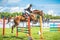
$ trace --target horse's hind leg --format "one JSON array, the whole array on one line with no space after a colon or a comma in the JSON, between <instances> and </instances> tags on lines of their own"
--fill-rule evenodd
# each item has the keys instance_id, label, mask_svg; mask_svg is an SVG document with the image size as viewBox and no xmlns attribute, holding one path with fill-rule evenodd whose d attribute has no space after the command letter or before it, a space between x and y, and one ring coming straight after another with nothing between
<instances>
[{"instance_id":1,"label":"horse's hind leg","mask_svg":"<svg viewBox=\"0 0 60 40\"><path fill-rule=\"evenodd\" d=\"M14 24L12 27L12 29L11 33L13 33L13 30L15 26Z\"/></svg>"}]
</instances>

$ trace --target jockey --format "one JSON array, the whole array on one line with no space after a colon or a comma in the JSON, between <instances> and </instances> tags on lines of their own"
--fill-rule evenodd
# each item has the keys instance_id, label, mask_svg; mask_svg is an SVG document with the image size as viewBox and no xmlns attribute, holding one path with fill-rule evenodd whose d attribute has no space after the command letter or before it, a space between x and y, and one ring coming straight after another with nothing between
<instances>
[{"instance_id":1,"label":"jockey","mask_svg":"<svg viewBox=\"0 0 60 40\"><path fill-rule=\"evenodd\" d=\"M24 10L24 11L23 15L27 18L30 14L31 12L32 14L32 4L29 4Z\"/></svg>"},{"instance_id":2,"label":"jockey","mask_svg":"<svg viewBox=\"0 0 60 40\"><path fill-rule=\"evenodd\" d=\"M30 14L31 12L32 14L32 4L29 4L26 9L24 9L26 13Z\"/></svg>"},{"instance_id":3,"label":"jockey","mask_svg":"<svg viewBox=\"0 0 60 40\"><path fill-rule=\"evenodd\" d=\"M32 4L30 4L24 9L25 13L26 14L30 15L31 12L32 14Z\"/></svg>"}]
</instances>

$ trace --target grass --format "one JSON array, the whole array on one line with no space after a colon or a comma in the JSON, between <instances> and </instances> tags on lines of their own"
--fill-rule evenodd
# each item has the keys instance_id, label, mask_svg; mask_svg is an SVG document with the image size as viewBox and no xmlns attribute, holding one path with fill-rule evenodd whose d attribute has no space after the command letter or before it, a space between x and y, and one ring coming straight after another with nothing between
<instances>
[{"instance_id":1,"label":"grass","mask_svg":"<svg viewBox=\"0 0 60 40\"><path fill-rule=\"evenodd\" d=\"M11 28L6 28L5 31L5 36L3 38L2 33L2 28L0 28L0 40L28 40L28 36L27 38L26 33L18 32L19 36L18 34L18 37L16 37L16 28L14 29L14 33L11 33ZM44 40L60 40L60 32L58 31L46 31L44 30L49 30L49 28L44 28L43 31L44 29L43 34ZM40 34L39 36L38 31L41 29L38 27L32 27L31 30L32 36L34 40L40 40Z\"/></svg>"}]
</instances>

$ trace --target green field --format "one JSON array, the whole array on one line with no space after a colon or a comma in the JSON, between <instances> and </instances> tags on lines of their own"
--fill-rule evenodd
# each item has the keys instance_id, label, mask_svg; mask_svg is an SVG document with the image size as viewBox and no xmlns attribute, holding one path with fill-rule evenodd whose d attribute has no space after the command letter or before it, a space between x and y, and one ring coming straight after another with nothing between
<instances>
[{"instance_id":1,"label":"green field","mask_svg":"<svg viewBox=\"0 0 60 40\"><path fill-rule=\"evenodd\" d=\"M28 36L27 38L26 33L19 32L19 34L17 38L16 35L16 28L14 29L14 33L11 33L11 28L6 28L5 33L5 37L2 36L2 28L0 28L0 40L28 40ZM44 31L43 34L44 40L60 40L60 32L56 31ZM38 27L32 27L31 30L32 36L34 40L40 40L40 34L39 36L38 31L41 29ZM46 29L43 30L50 30L48 29L44 28Z\"/></svg>"}]
</instances>

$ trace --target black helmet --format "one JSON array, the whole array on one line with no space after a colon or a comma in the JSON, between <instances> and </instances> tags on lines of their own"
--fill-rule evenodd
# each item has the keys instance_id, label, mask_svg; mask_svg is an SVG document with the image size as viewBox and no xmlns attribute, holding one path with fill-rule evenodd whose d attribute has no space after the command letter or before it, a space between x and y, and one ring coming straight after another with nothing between
<instances>
[{"instance_id":1,"label":"black helmet","mask_svg":"<svg viewBox=\"0 0 60 40\"><path fill-rule=\"evenodd\" d=\"M29 5L32 6L32 4Z\"/></svg>"}]
</instances>

